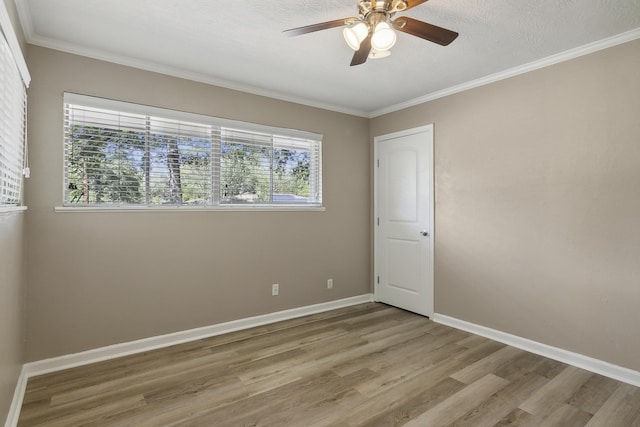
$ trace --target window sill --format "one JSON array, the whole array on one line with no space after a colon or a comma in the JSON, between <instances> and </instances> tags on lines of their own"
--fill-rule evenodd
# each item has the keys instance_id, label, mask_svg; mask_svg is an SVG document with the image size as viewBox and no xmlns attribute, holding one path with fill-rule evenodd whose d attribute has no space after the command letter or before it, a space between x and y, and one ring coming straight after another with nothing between
<instances>
[{"instance_id":1,"label":"window sill","mask_svg":"<svg viewBox=\"0 0 640 427\"><path fill-rule=\"evenodd\" d=\"M308 211L323 212L327 209L323 206L295 206L291 205L273 206L247 206L243 205L239 206L209 206L205 207L167 206L152 207L144 206L139 207L111 206L107 207L89 206L79 206L75 207L67 206L58 206L54 208L55 212L64 213L74 212L75 213L99 213L112 212L116 213L161 212L226 212L295 212Z\"/></svg>"},{"instance_id":2,"label":"window sill","mask_svg":"<svg viewBox=\"0 0 640 427\"><path fill-rule=\"evenodd\" d=\"M27 206L0 206L0 214L14 214L23 212L27 210Z\"/></svg>"}]
</instances>

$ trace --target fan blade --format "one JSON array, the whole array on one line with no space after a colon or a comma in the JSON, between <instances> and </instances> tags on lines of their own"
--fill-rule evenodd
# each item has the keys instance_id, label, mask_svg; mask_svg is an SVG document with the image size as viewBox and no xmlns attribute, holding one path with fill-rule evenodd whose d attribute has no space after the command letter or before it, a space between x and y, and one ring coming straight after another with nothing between
<instances>
[{"instance_id":1,"label":"fan blade","mask_svg":"<svg viewBox=\"0 0 640 427\"><path fill-rule=\"evenodd\" d=\"M353 19L358 19L356 18L346 18L342 19L320 23L310 25L286 30L283 31L286 35L291 36L295 36L313 32L347 25L348 22Z\"/></svg>"},{"instance_id":2,"label":"fan blade","mask_svg":"<svg viewBox=\"0 0 640 427\"><path fill-rule=\"evenodd\" d=\"M407 33L444 46L449 44L458 37L459 33L408 17L401 17L392 22L394 28L399 31Z\"/></svg>"},{"instance_id":3,"label":"fan blade","mask_svg":"<svg viewBox=\"0 0 640 427\"><path fill-rule=\"evenodd\" d=\"M405 1L407 4L407 8L403 10L405 10L405 11L428 1L429 0L405 0Z\"/></svg>"},{"instance_id":4,"label":"fan blade","mask_svg":"<svg viewBox=\"0 0 640 427\"><path fill-rule=\"evenodd\" d=\"M349 66L359 65L365 63L368 57L371 50L371 33L361 42L359 50L355 52L355 53Z\"/></svg>"}]
</instances>

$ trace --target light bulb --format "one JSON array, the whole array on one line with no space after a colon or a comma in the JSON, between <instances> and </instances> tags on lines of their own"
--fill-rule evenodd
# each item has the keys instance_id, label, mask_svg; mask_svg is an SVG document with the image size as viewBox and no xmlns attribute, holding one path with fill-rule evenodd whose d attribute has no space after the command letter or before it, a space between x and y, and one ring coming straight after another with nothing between
<instances>
[{"instance_id":1,"label":"light bulb","mask_svg":"<svg viewBox=\"0 0 640 427\"><path fill-rule=\"evenodd\" d=\"M389 49L395 44L396 40L396 35L392 28L385 22L379 22L376 26L371 40L372 46L375 50L380 51L384 51Z\"/></svg>"},{"instance_id":2,"label":"light bulb","mask_svg":"<svg viewBox=\"0 0 640 427\"><path fill-rule=\"evenodd\" d=\"M347 44L348 44L350 48L356 51L360 49L360 44L368 34L368 28L366 24L361 22L351 27L348 27L343 30L343 35Z\"/></svg>"}]
</instances>

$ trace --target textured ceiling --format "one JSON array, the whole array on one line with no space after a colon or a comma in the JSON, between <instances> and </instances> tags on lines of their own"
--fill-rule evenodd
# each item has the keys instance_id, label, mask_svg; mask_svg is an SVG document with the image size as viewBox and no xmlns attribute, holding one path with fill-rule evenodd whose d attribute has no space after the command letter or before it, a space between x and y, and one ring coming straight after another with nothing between
<instances>
[{"instance_id":1,"label":"textured ceiling","mask_svg":"<svg viewBox=\"0 0 640 427\"><path fill-rule=\"evenodd\" d=\"M430 95L624 33L633 38L640 37L640 0L431 0L402 14L459 32L461 36L445 48L401 32L389 58L367 61L364 65L349 67L352 52L342 38L341 29L336 28L295 37L286 37L281 33L285 29L353 16L357 10L355 0L241 0L233 1L211 0L16 0L27 39L30 43L260 94L365 116L370 116Z\"/></svg>"}]
</instances>

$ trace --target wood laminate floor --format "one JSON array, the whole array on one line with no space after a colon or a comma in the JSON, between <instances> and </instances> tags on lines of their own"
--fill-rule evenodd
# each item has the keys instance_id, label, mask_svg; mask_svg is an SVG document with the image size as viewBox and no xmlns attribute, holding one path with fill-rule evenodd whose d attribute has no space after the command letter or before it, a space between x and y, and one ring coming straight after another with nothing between
<instances>
[{"instance_id":1,"label":"wood laminate floor","mask_svg":"<svg viewBox=\"0 0 640 427\"><path fill-rule=\"evenodd\" d=\"M433 322L426 318L381 304L370 303L277 323L36 377L29 379L19 422L19 426L389 426L504 426L621 427L640 426L640 388L623 383Z\"/></svg>"}]
</instances>

